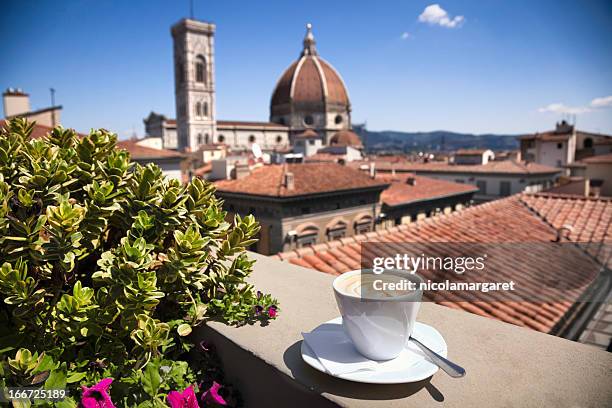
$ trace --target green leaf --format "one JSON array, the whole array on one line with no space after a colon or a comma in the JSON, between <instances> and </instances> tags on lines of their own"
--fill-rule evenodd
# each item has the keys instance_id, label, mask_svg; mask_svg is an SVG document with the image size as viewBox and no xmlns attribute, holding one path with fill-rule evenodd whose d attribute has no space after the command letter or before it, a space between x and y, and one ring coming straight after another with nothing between
<instances>
[{"instance_id":1,"label":"green leaf","mask_svg":"<svg viewBox=\"0 0 612 408\"><path fill-rule=\"evenodd\" d=\"M68 384L73 383L79 382L80 381L87 376L87 373L77 372L73 372L69 374L66 381Z\"/></svg>"},{"instance_id":2,"label":"green leaf","mask_svg":"<svg viewBox=\"0 0 612 408\"><path fill-rule=\"evenodd\" d=\"M161 375L159 373L159 369L157 365L152 362L150 362L146 367L142 374L142 382L144 391L149 395L153 397L157 394L162 381Z\"/></svg>"},{"instance_id":3,"label":"green leaf","mask_svg":"<svg viewBox=\"0 0 612 408\"><path fill-rule=\"evenodd\" d=\"M180 325L179 325L177 329L178 334L183 337L189 335L192 331L192 327L188 324L184 323Z\"/></svg>"},{"instance_id":4,"label":"green leaf","mask_svg":"<svg viewBox=\"0 0 612 408\"><path fill-rule=\"evenodd\" d=\"M67 374L66 363L62 363L60 367L52 371L49 376L45 382L44 387L46 389L62 389L66 388L67 380Z\"/></svg>"}]
</instances>

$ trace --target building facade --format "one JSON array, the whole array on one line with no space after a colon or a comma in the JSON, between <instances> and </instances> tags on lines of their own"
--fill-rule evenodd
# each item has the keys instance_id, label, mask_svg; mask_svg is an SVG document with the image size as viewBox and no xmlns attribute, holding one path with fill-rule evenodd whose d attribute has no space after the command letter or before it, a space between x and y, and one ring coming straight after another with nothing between
<instances>
[{"instance_id":1,"label":"building facade","mask_svg":"<svg viewBox=\"0 0 612 408\"><path fill-rule=\"evenodd\" d=\"M267 165L250 170L246 170L246 174L236 174L232 180L223 180L216 182L217 196L224 200L224 208L231 216L236 213L243 215L254 214L261 226L259 241L252 249L265 255L308 246L374 231L380 211L380 194L389 184L355 170L335 163L305 163L295 164Z\"/></svg>"},{"instance_id":2,"label":"building facade","mask_svg":"<svg viewBox=\"0 0 612 408\"><path fill-rule=\"evenodd\" d=\"M372 162L354 162L349 164L355 167L366 169L373 164L379 173L409 173L457 183L463 183L478 186L478 191L474 193L473 200L477 203L494 200L518 193L525 192L535 193L551 187L562 173L562 169L533 163L516 162L511 160L501 161L491 161L484 165L456 165L443 162L430 162L426 163L405 161L399 162L388 162L381 160Z\"/></svg>"},{"instance_id":3,"label":"building facade","mask_svg":"<svg viewBox=\"0 0 612 408\"><path fill-rule=\"evenodd\" d=\"M599 154L605 153L605 149L600 149L597 147L612 143L612 136L608 135L592 133L577 130L574 126L565 121L558 122L554 130L540 133L525 135L519 138L520 144L521 160L561 168L570 165L576 161Z\"/></svg>"}]
</instances>

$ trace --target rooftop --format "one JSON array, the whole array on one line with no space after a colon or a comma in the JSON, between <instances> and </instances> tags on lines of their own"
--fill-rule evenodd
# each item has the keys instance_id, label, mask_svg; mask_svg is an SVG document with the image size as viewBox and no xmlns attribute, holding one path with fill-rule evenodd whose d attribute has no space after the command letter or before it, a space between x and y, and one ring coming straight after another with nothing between
<instances>
[{"instance_id":1,"label":"rooftop","mask_svg":"<svg viewBox=\"0 0 612 408\"><path fill-rule=\"evenodd\" d=\"M396 171L443 173L477 173L517 175L548 174L555 174L562 171L558 168L535 163L528 163L511 160L497 161L491 161L485 164L477 165L460 165L450 164L446 162L427 162L393 161L387 161L383 159L374 161L377 170L386 171L398 170ZM369 164L369 162L350 162L351 166L357 167Z\"/></svg>"},{"instance_id":2,"label":"rooftop","mask_svg":"<svg viewBox=\"0 0 612 408\"><path fill-rule=\"evenodd\" d=\"M612 153L608 153L610 154L598 155L589 157L581 160L581 162L589 164L612 164Z\"/></svg>"},{"instance_id":3,"label":"rooftop","mask_svg":"<svg viewBox=\"0 0 612 408\"><path fill-rule=\"evenodd\" d=\"M132 159L138 160L155 159L170 159L174 158L178 159L184 157L184 155L176 151L165 149L159 149L143 146L138 144L138 141L134 140L117 141L117 147L128 151Z\"/></svg>"},{"instance_id":4,"label":"rooftop","mask_svg":"<svg viewBox=\"0 0 612 408\"><path fill-rule=\"evenodd\" d=\"M552 242L557 238L557 230L566 225L571 225L572 229L568 239L575 242L601 242L612 243L612 199L590 198L566 195L539 194L535 195L520 194L473 207L446 215L441 215L374 233L356 236L276 255L276 258L334 275L361 267L360 243L365 241L406 243L435 242L509 243ZM564 317L574 303L569 300L539 304L520 302L504 302L479 301L467 301L458 297L449 297L437 303L456 309L461 309L480 315L549 333ZM513 276L516 272L509 261L507 267L494 271L503 276Z\"/></svg>"},{"instance_id":5,"label":"rooftop","mask_svg":"<svg viewBox=\"0 0 612 408\"><path fill-rule=\"evenodd\" d=\"M301 164L275 164L263 166L252 170L250 174L242 178L234 180L222 180L215 183L218 193L231 193L281 198L332 192L373 188L384 189L388 184L382 181L373 179L364 173L348 167L333 163L305 163ZM293 188L286 183L287 174L293 175Z\"/></svg>"},{"instance_id":6,"label":"rooftop","mask_svg":"<svg viewBox=\"0 0 612 408\"><path fill-rule=\"evenodd\" d=\"M477 187L473 185L458 183L410 174L405 173L391 174L378 173L376 178L383 181L391 183L389 187L381 193L381 199L383 203L389 206L395 206L404 205L425 200L448 197L478 191ZM408 183L409 179L413 180L412 184Z\"/></svg>"},{"instance_id":7,"label":"rooftop","mask_svg":"<svg viewBox=\"0 0 612 408\"><path fill-rule=\"evenodd\" d=\"M38 124L34 122L34 126L31 134L30 137L36 139L46 137L53 129L53 127ZM6 124L7 120L0 120L0 128L4 128ZM85 137L86 135L82 133L78 133L76 134L80 137Z\"/></svg>"}]
</instances>

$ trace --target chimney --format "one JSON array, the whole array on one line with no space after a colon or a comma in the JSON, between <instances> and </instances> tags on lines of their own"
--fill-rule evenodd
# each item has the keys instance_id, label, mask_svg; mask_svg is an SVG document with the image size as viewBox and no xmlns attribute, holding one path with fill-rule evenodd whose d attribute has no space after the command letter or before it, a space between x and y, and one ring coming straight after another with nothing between
<instances>
[{"instance_id":1,"label":"chimney","mask_svg":"<svg viewBox=\"0 0 612 408\"><path fill-rule=\"evenodd\" d=\"M249 175L250 173L250 169L248 164L244 163L236 163L234 169L234 179L238 180L243 178Z\"/></svg>"},{"instance_id":2,"label":"chimney","mask_svg":"<svg viewBox=\"0 0 612 408\"><path fill-rule=\"evenodd\" d=\"M408 184L413 186L416 185L416 178L413 176L409 176L406 181L407 183Z\"/></svg>"},{"instance_id":3,"label":"chimney","mask_svg":"<svg viewBox=\"0 0 612 408\"><path fill-rule=\"evenodd\" d=\"M31 111L30 106L29 95L25 93L20 89L8 88L3 94L4 117L8 117L26 113Z\"/></svg>"},{"instance_id":4,"label":"chimney","mask_svg":"<svg viewBox=\"0 0 612 408\"><path fill-rule=\"evenodd\" d=\"M294 178L294 174L290 172L286 172L284 175L284 178L283 183L286 189L289 190L294 190L295 188Z\"/></svg>"},{"instance_id":5,"label":"chimney","mask_svg":"<svg viewBox=\"0 0 612 408\"><path fill-rule=\"evenodd\" d=\"M375 163L373 162L371 162L369 168L369 172L370 178L375 179L376 175Z\"/></svg>"}]
</instances>

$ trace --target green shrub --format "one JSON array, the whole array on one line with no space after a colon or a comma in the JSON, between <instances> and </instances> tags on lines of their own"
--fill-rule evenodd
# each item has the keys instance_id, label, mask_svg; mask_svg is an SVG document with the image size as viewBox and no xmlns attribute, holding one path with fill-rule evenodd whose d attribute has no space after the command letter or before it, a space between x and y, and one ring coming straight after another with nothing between
<instances>
[{"instance_id":1,"label":"green shrub","mask_svg":"<svg viewBox=\"0 0 612 408\"><path fill-rule=\"evenodd\" d=\"M71 398L58 405L75 406L80 394L80 385L93 385L105 377L114 378L110 395L117 406L165 406L165 396L169 391L211 380L205 377L210 370L194 352L190 358L192 328L214 319L236 324L263 322L276 316L276 300L255 291L245 280L255 263L246 256L245 249L254 242L259 226L251 215L228 222L210 183L196 179L186 185L164 177L157 166L132 164L128 152L116 149L116 136L105 130L92 131L87 137L79 137L71 130L55 127L45 139L30 139L33 124L19 118L8 122L0 134L0 387L29 386L70 389Z\"/></svg>"}]
</instances>

